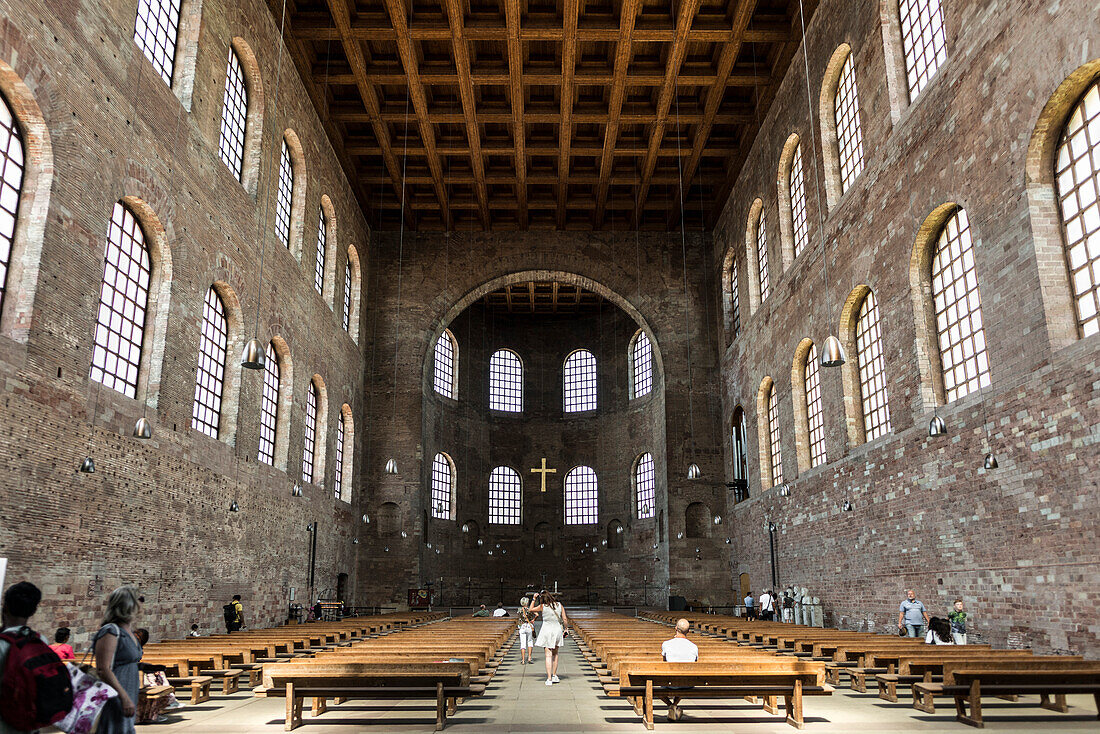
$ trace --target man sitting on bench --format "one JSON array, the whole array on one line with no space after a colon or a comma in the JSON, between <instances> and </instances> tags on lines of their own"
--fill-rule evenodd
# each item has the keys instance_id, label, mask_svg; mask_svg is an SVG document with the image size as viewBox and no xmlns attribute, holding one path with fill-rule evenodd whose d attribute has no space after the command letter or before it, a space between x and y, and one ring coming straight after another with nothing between
<instances>
[{"instance_id":1,"label":"man sitting on bench","mask_svg":"<svg viewBox=\"0 0 1100 734\"><path fill-rule=\"evenodd\" d=\"M686 618L682 618L677 621L674 637L662 643L662 657L665 662L678 663L693 663L698 661L699 653L699 647L687 638L687 633L690 627L690 622ZM669 700L668 720L675 721L681 719L682 713L678 706L681 697L676 697Z\"/></svg>"}]
</instances>

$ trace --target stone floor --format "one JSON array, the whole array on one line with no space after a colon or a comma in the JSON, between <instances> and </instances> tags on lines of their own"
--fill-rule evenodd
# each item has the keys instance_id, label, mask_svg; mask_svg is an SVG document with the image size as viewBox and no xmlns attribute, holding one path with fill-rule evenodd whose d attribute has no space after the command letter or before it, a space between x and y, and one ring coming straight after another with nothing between
<instances>
[{"instance_id":1,"label":"stone floor","mask_svg":"<svg viewBox=\"0 0 1100 734\"><path fill-rule=\"evenodd\" d=\"M512 648L485 696L465 702L449 720L446 731L496 734L552 732L645 732L631 706L621 699L604 697L598 681L570 640L562 651L559 670L560 684L546 687L544 664L520 665L518 648ZM855 694L843 688L828 698L805 698L806 733L845 732L951 732L963 734L973 729L954 721L953 706L944 700L941 713L931 716L913 710L907 703L891 704L872 694ZM138 727L138 733L185 732L189 734L273 734L283 731L283 699L257 699L242 693L173 712L166 723ZM352 701L333 708L315 720L308 716L299 731L305 734L335 734L434 731L434 701ZM760 706L741 701L722 706L687 703L683 720L672 724L657 712L656 730L686 734L690 732L743 732L761 734L795 732L781 717L764 713ZM1006 731L1098 732L1097 710L1091 696L1070 696L1071 712L1062 715L1030 706L990 700L983 705L988 730Z\"/></svg>"}]
</instances>

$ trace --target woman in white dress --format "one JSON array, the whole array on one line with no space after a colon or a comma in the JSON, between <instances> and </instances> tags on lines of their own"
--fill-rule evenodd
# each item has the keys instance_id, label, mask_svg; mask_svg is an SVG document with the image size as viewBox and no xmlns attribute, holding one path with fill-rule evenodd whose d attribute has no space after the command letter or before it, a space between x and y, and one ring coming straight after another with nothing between
<instances>
[{"instance_id":1,"label":"woman in white dress","mask_svg":"<svg viewBox=\"0 0 1100 734\"><path fill-rule=\"evenodd\" d=\"M556 601L552 594L544 590L536 599L530 608L531 613L542 613L542 625L534 645L544 647L547 677L545 684L549 686L560 681L557 675L557 671L559 656L559 649L564 640L565 633L568 623L566 612L562 604Z\"/></svg>"}]
</instances>

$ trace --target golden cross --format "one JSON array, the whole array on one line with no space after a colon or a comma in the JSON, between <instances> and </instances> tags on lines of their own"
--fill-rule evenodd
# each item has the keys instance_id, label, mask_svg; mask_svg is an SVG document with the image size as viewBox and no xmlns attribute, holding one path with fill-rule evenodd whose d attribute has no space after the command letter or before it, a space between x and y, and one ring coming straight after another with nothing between
<instances>
[{"instance_id":1,"label":"golden cross","mask_svg":"<svg viewBox=\"0 0 1100 734\"><path fill-rule=\"evenodd\" d=\"M549 473L556 473L556 469L548 469L546 466L546 458L541 458L541 468L533 468L529 471L533 473L541 473L541 491L546 492L546 475Z\"/></svg>"}]
</instances>

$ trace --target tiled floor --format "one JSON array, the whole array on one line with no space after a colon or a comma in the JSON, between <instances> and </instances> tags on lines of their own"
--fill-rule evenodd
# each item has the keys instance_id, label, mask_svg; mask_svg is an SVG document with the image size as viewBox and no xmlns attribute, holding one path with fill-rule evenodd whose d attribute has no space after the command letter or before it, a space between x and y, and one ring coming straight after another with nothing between
<instances>
[{"instance_id":1,"label":"tiled floor","mask_svg":"<svg viewBox=\"0 0 1100 734\"><path fill-rule=\"evenodd\" d=\"M543 664L520 665L518 648L512 648L485 696L466 701L450 719L446 731L494 734L556 732L645 732L639 718L625 700L604 697L597 679L571 642L565 643L559 669L560 683L547 688ZM804 705L807 733L942 732L964 734L972 729L955 721L950 701L943 701L941 713L931 716L912 710L907 703L893 704L879 700L875 694L855 694L844 688L828 698L807 698ZM189 734L273 734L283 731L283 699L257 699L243 693L230 697L215 697L211 702L172 713L168 723L138 727L139 734L182 732ZM305 734L336 734L434 731L434 701L353 701L334 707L315 720L308 716L299 731ZM760 706L741 701L722 706L686 703L684 720L672 724L663 717L663 704L656 712L656 730L686 734L690 732L767 734L795 732L781 717L764 713ZM1099 731L1096 706L1091 696L1070 696L1070 714L1056 714L1032 706L989 700L983 704L988 729L995 731L1047 731L1067 734Z\"/></svg>"}]
</instances>

